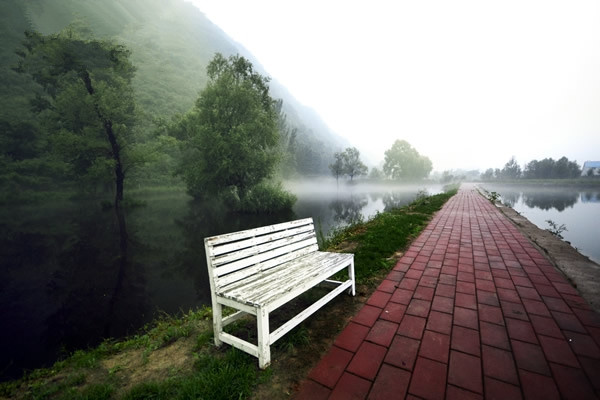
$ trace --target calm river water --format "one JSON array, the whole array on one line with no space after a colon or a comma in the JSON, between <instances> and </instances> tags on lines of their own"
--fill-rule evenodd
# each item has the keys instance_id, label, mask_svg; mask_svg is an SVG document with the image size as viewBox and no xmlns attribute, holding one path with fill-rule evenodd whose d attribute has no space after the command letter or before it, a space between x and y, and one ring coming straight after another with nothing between
<instances>
[{"instance_id":1,"label":"calm river water","mask_svg":"<svg viewBox=\"0 0 600 400\"><path fill-rule=\"evenodd\" d=\"M552 221L558 226L564 225L567 229L562 232L562 236L583 254L600 263L600 187L586 188L567 186L513 185L481 184L487 191L494 191L500 194L502 202L513 208L541 229L550 229L551 227L548 221Z\"/></svg>"},{"instance_id":2,"label":"calm river water","mask_svg":"<svg viewBox=\"0 0 600 400\"><path fill-rule=\"evenodd\" d=\"M443 190L439 185L406 187L353 185L327 180L320 182L304 182L288 183L287 187L299 197L291 213L261 216L230 214L218 205L192 201L184 192L153 192L134 196L147 202L145 206L130 210L126 214L128 245L124 256L119 246L119 230L113 210L102 211L98 202L63 202L41 206L3 207L0 211L0 312L2 319L0 347L0 380L18 376L25 370L50 364L63 354L97 344L103 337L121 337L135 332L162 312L174 314L210 303L203 237L311 216L323 233L329 232L332 227L347 224L359 218L366 218L386 209L410 203L422 189L433 195Z\"/></svg>"}]
</instances>

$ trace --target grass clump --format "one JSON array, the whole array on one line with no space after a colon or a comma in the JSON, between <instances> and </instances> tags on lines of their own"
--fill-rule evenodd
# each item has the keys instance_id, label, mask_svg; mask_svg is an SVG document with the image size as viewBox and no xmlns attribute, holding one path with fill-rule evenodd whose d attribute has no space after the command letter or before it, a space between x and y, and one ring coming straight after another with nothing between
<instances>
[{"instance_id":1,"label":"grass clump","mask_svg":"<svg viewBox=\"0 0 600 400\"><path fill-rule=\"evenodd\" d=\"M199 355L193 373L183 377L173 377L160 382L144 382L132 388L121 398L125 400L160 399L211 399L218 400L239 399L248 398L263 372L256 370L256 359L234 348L230 348L223 357L216 357L212 355Z\"/></svg>"}]
</instances>

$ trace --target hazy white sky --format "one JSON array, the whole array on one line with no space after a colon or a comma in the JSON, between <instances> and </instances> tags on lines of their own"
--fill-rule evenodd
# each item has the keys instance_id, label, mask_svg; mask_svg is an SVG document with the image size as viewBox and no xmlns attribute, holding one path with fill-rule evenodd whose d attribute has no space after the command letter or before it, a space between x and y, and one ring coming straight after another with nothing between
<instances>
[{"instance_id":1,"label":"hazy white sky","mask_svg":"<svg viewBox=\"0 0 600 400\"><path fill-rule=\"evenodd\" d=\"M438 1L236 0L194 0L195 4L219 27L254 54L271 76L286 86L299 101L317 111L334 132L348 139L372 165L383 160L384 152L397 139L404 139L433 161L434 169L502 167L513 154L521 165L533 159L568 157L581 163L586 160L600 160L600 2L569 0Z\"/></svg>"}]
</instances>

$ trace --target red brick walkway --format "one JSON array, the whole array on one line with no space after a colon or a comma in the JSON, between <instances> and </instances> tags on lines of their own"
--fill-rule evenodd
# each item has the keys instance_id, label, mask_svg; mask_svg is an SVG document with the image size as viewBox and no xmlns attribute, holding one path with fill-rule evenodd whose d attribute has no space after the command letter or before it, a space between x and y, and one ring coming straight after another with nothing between
<instances>
[{"instance_id":1,"label":"red brick walkway","mask_svg":"<svg viewBox=\"0 0 600 400\"><path fill-rule=\"evenodd\" d=\"M300 386L296 399L482 399L588 399L600 396L600 318L567 281L493 205L469 187L458 192L435 217L336 340L333 346Z\"/></svg>"}]
</instances>

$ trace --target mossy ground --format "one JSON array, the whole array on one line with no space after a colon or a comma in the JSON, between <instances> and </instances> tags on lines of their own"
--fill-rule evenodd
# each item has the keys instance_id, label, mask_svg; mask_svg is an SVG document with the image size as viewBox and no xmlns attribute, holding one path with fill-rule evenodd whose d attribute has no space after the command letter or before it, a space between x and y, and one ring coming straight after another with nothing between
<instances>
[{"instance_id":1,"label":"mossy ground","mask_svg":"<svg viewBox=\"0 0 600 400\"><path fill-rule=\"evenodd\" d=\"M76 352L66 359L58 362L51 368L35 370L18 381L5 382L0 385L0 398L31 399L229 399L281 399L288 398L311 368L330 347L334 339L361 306L410 242L426 225L432 216L457 190L453 189L442 194L420 197L408 206L378 214L373 218L336 231L321 244L322 248L332 251L354 252L357 283L357 296L339 296L275 344L272 349L272 365L265 371L258 370L256 359L228 346L216 348L212 345L212 322L210 308L203 308L177 317L165 316L146 328L139 334L126 340L116 341L107 340L94 349ZM274 328L320 297L325 289L318 286L272 314L272 324ZM242 319L228 327L236 334L251 339L255 331L255 323L249 319Z\"/></svg>"}]
</instances>

